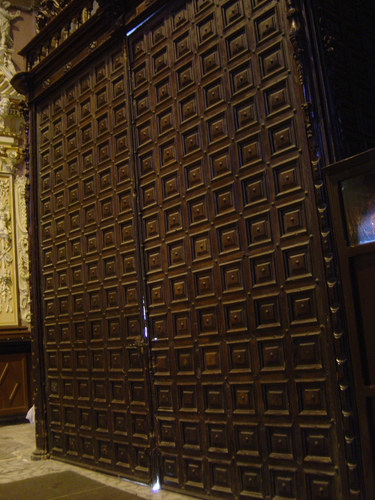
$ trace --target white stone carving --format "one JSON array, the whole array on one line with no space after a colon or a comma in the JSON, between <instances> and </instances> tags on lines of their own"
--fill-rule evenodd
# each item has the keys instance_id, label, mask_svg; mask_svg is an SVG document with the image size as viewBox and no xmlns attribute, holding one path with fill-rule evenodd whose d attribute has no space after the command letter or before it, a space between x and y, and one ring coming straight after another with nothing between
<instances>
[{"instance_id":1,"label":"white stone carving","mask_svg":"<svg viewBox=\"0 0 375 500\"><path fill-rule=\"evenodd\" d=\"M29 323L31 319L30 306L29 271L29 247L27 225L26 191L27 180L25 176L17 176L14 183L16 211L16 235L17 243L18 277L18 290L20 302L20 310L21 320Z\"/></svg>"},{"instance_id":2,"label":"white stone carving","mask_svg":"<svg viewBox=\"0 0 375 500\"><path fill-rule=\"evenodd\" d=\"M0 312L11 313L13 312L12 276L13 254L12 242L11 211L9 206L10 194L10 179L0 179Z\"/></svg>"},{"instance_id":3,"label":"white stone carving","mask_svg":"<svg viewBox=\"0 0 375 500\"><path fill-rule=\"evenodd\" d=\"M11 4L9 1L2 0L0 4L0 49L8 49L12 47L13 43L13 39L11 35L11 21L21 16L21 12L18 10L13 14L8 11Z\"/></svg>"}]
</instances>

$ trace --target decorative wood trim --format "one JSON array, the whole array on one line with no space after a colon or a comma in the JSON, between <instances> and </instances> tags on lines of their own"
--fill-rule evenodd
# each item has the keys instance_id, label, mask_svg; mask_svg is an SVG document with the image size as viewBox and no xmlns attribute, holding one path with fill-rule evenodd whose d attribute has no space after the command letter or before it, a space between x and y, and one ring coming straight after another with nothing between
<instances>
[{"instance_id":1,"label":"decorative wood trim","mask_svg":"<svg viewBox=\"0 0 375 500\"><path fill-rule=\"evenodd\" d=\"M348 351L348 342L344 312L341 305L342 292L338 274L338 264L334 249L327 194L322 178L322 160L324 152L320 147L321 141L317 131L321 128L317 115L313 115L314 105L310 99L314 99L311 89L313 85L309 72L311 64L306 48L307 37L303 23L301 8L299 0L287 0L289 25L289 37L292 44L301 86L305 96L305 102L303 106L305 117L305 127L310 153L312 174L314 183L320 233L325 266L325 274L330 310L330 320L332 328L332 339L335 355L338 389L341 405L341 423L344 435L347 477L349 485L349 498L354 499L361 498L360 464L358 444L358 437L355 431L357 427L357 419L350 362L350 355Z\"/></svg>"}]
</instances>

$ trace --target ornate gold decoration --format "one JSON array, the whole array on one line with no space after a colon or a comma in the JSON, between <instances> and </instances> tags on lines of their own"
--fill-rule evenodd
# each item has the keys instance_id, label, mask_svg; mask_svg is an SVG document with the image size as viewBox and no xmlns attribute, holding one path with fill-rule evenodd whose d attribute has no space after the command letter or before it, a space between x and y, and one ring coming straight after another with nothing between
<instances>
[{"instance_id":1,"label":"ornate gold decoration","mask_svg":"<svg viewBox=\"0 0 375 500\"><path fill-rule=\"evenodd\" d=\"M33 54L27 57L27 66L29 70L41 62L83 25L99 10L99 4L97 0L81 0L83 1L72 6L72 7L58 26L53 29L48 37L43 37ZM66 7L72 3L72 0L42 0L36 10L37 21L38 29L41 30L51 19L57 15Z\"/></svg>"},{"instance_id":2,"label":"ornate gold decoration","mask_svg":"<svg viewBox=\"0 0 375 500\"><path fill-rule=\"evenodd\" d=\"M10 82L16 71L11 59L13 42L11 27L12 21L21 15L19 11L9 12L10 2L0 0L0 326L20 326L19 321L20 317L24 325L30 322L30 304L28 258L28 247L26 199L27 174L23 160L24 120L22 112L23 106L23 98L13 87Z\"/></svg>"}]
</instances>

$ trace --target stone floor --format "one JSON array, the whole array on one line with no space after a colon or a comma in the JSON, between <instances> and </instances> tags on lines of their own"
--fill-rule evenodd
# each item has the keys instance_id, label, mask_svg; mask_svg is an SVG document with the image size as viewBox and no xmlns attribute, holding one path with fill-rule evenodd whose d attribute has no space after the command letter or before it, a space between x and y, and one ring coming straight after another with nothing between
<instances>
[{"instance_id":1,"label":"stone floor","mask_svg":"<svg viewBox=\"0 0 375 500\"><path fill-rule=\"evenodd\" d=\"M34 449L34 425L30 424L20 424L8 426L0 426L0 484L10 483L34 477L38 477L49 474L67 471L73 471L85 477L99 482L107 486L118 489L126 493L135 495L141 499L158 500L182 500L192 498L187 496L165 491L152 491L149 486L131 482L127 480L67 464L54 460L49 460L35 461L31 460L31 455ZM34 500L26 496L23 498L17 498L17 500ZM81 498L78 496L74 495L74 498ZM102 500L108 500L104 496Z\"/></svg>"}]
</instances>

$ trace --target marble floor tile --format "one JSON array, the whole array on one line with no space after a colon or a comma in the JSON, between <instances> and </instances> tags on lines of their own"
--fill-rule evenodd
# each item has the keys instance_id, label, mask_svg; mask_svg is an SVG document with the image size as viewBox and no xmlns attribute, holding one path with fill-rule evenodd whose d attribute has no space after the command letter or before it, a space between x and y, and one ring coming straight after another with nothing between
<instances>
[{"instance_id":1,"label":"marble floor tile","mask_svg":"<svg viewBox=\"0 0 375 500\"><path fill-rule=\"evenodd\" d=\"M50 459L37 461L31 460L31 455L35 448L35 429L33 424L19 424L18 425L0 426L0 483L8 483L42 475L66 471L73 471L83 476L97 481L107 486L110 486L135 495L142 499L155 500L181 500L193 498L189 496L161 490L153 492L150 486L136 483L125 479L101 473Z\"/></svg>"}]
</instances>

